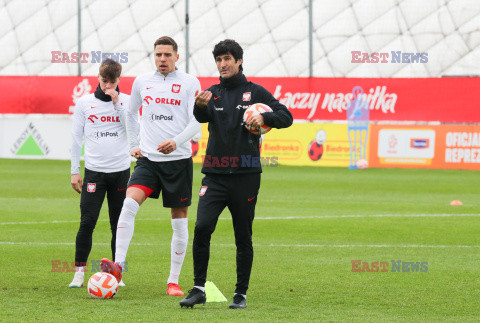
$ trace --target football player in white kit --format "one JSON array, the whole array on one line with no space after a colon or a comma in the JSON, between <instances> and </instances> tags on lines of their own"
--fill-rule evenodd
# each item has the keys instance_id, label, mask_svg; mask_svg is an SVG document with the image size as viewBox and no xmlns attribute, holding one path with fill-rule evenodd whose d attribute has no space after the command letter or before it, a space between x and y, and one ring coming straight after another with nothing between
<instances>
[{"instance_id":1,"label":"football player in white kit","mask_svg":"<svg viewBox=\"0 0 480 323\"><path fill-rule=\"evenodd\" d=\"M187 210L191 203L193 172L192 153L190 140L202 128L193 115L195 93L200 90L200 83L196 77L177 70L175 64L179 57L177 44L171 37L163 36L154 42L154 56L157 70L137 77L134 82L127 112L127 129L131 155L137 158L137 164L128 184L126 196L118 224L116 244L115 262L102 258L102 270L111 273L120 281L122 276L121 267L124 263L130 242L133 235L135 218L140 206L148 197L157 199L162 192L163 207L171 209L171 221L173 232L171 247L171 262L170 273L167 283L167 295L180 296L184 294L178 284L179 277L188 243L188 229ZM138 123L138 111L142 106L142 115Z\"/></svg>"},{"instance_id":2,"label":"football player in white kit","mask_svg":"<svg viewBox=\"0 0 480 323\"><path fill-rule=\"evenodd\" d=\"M75 264L76 270L73 280L69 287L78 288L84 285L84 273L92 245L92 235L106 194L107 195L111 232L112 232L111 245L112 254L115 254L115 245L117 225L126 192L127 184L130 174L130 159L125 122L125 114L129 96L119 92L118 85L122 68L121 64L108 58L100 65L98 78L99 84L95 92L82 97L77 101L74 112L72 131L71 166L71 184L73 189L81 194L80 208L81 212L81 220L76 239ZM80 172L80 159L83 140L85 141L85 171L83 181Z\"/></svg>"}]
</instances>

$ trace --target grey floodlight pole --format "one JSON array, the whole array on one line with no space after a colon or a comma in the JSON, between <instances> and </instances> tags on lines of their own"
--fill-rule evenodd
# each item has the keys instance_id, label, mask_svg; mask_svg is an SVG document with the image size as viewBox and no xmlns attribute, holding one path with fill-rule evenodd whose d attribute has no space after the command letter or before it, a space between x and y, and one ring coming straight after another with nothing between
<instances>
[{"instance_id":1,"label":"grey floodlight pole","mask_svg":"<svg viewBox=\"0 0 480 323\"><path fill-rule=\"evenodd\" d=\"M78 50L79 56L81 52L81 0L77 0L77 18L78 16L77 27L78 27L77 34ZM78 76L81 76L82 71L81 68L81 59L79 59L78 62L78 73L77 71Z\"/></svg>"},{"instance_id":2,"label":"grey floodlight pole","mask_svg":"<svg viewBox=\"0 0 480 323\"><path fill-rule=\"evenodd\" d=\"M189 48L189 0L185 0L185 48L186 54L185 52L186 66L186 73L189 73L189 61L190 57Z\"/></svg>"},{"instance_id":3,"label":"grey floodlight pole","mask_svg":"<svg viewBox=\"0 0 480 323\"><path fill-rule=\"evenodd\" d=\"M309 49L309 77L313 77L313 12L313 3L312 5L313 0L309 0Z\"/></svg>"}]
</instances>

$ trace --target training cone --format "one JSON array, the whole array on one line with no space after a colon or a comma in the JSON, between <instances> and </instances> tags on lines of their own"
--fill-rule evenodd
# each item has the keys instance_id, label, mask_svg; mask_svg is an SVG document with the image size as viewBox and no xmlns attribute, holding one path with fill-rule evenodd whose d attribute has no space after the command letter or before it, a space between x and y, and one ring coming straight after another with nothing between
<instances>
[{"instance_id":1,"label":"training cone","mask_svg":"<svg viewBox=\"0 0 480 323\"><path fill-rule=\"evenodd\" d=\"M213 282L207 281L205 284L206 302L226 302L227 300L225 297Z\"/></svg>"},{"instance_id":2,"label":"training cone","mask_svg":"<svg viewBox=\"0 0 480 323\"><path fill-rule=\"evenodd\" d=\"M464 204L460 201L458 200L454 200L450 202L450 205L454 206L456 205L460 205L460 206Z\"/></svg>"}]
</instances>

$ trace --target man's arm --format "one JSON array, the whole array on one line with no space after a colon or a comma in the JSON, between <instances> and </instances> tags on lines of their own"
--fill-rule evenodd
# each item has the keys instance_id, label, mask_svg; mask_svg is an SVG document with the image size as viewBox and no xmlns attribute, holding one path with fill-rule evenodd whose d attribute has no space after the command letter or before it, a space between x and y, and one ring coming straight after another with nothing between
<instances>
[{"instance_id":1,"label":"man's arm","mask_svg":"<svg viewBox=\"0 0 480 323\"><path fill-rule=\"evenodd\" d=\"M116 102L118 103L114 104L115 109L119 116L120 122L125 129L126 127L126 110L124 106L122 106L120 102Z\"/></svg>"},{"instance_id":2,"label":"man's arm","mask_svg":"<svg viewBox=\"0 0 480 323\"><path fill-rule=\"evenodd\" d=\"M193 112L193 114L196 120L201 123L205 123L210 121L211 119L210 113L209 113L207 105L210 100L212 96L210 89L207 89L209 90L195 92L195 102Z\"/></svg>"},{"instance_id":3,"label":"man's arm","mask_svg":"<svg viewBox=\"0 0 480 323\"><path fill-rule=\"evenodd\" d=\"M273 97L273 95L264 88L260 86L259 89L259 94L262 101L260 102L269 106L274 112L268 112L262 113L264 124L270 127L277 128L286 128L291 126L293 122L293 117L291 113L286 106L281 103Z\"/></svg>"},{"instance_id":4,"label":"man's arm","mask_svg":"<svg viewBox=\"0 0 480 323\"><path fill-rule=\"evenodd\" d=\"M140 129L140 125L138 119L138 112L142 104L142 100L138 83L138 78L136 78L133 84L130 98L128 102L128 106L126 116L126 128L129 144L131 155L137 158L142 156L139 148L139 144L138 137Z\"/></svg>"},{"instance_id":5,"label":"man's arm","mask_svg":"<svg viewBox=\"0 0 480 323\"><path fill-rule=\"evenodd\" d=\"M74 112L72 130L71 163L71 184L73 189L81 194L82 180L80 173L80 159L82 148L83 138L84 134L85 118L81 101L78 101L75 107Z\"/></svg>"}]
</instances>

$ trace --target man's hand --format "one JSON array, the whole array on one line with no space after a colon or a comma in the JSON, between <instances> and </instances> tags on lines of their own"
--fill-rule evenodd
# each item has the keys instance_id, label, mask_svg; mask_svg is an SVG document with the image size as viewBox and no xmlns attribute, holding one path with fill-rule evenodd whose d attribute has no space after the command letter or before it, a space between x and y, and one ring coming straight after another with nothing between
<instances>
[{"instance_id":1,"label":"man's hand","mask_svg":"<svg viewBox=\"0 0 480 323\"><path fill-rule=\"evenodd\" d=\"M130 153L131 156L137 159L144 156L142 154L141 152L141 149L139 148L134 148Z\"/></svg>"},{"instance_id":2,"label":"man's hand","mask_svg":"<svg viewBox=\"0 0 480 323\"><path fill-rule=\"evenodd\" d=\"M264 119L262 115L260 114L258 115L256 115L249 118L246 122L247 125L253 127L260 127L264 125Z\"/></svg>"},{"instance_id":3,"label":"man's hand","mask_svg":"<svg viewBox=\"0 0 480 323\"><path fill-rule=\"evenodd\" d=\"M71 176L71 184L73 189L79 193L81 193L82 183L82 179L80 174L74 174L72 175Z\"/></svg>"},{"instance_id":4,"label":"man's hand","mask_svg":"<svg viewBox=\"0 0 480 323\"><path fill-rule=\"evenodd\" d=\"M164 154L168 154L172 152L176 149L176 144L174 140L170 139L163 142L158 146L157 150L162 153Z\"/></svg>"},{"instance_id":5,"label":"man's hand","mask_svg":"<svg viewBox=\"0 0 480 323\"><path fill-rule=\"evenodd\" d=\"M119 94L116 90L112 89L107 89L105 92L105 94L111 96L113 104L114 104L118 103L119 99Z\"/></svg>"},{"instance_id":6,"label":"man's hand","mask_svg":"<svg viewBox=\"0 0 480 323\"><path fill-rule=\"evenodd\" d=\"M195 94L195 104L198 106L202 108L205 108L210 100L212 96L212 93L209 91L203 91L199 92L198 89Z\"/></svg>"}]
</instances>

